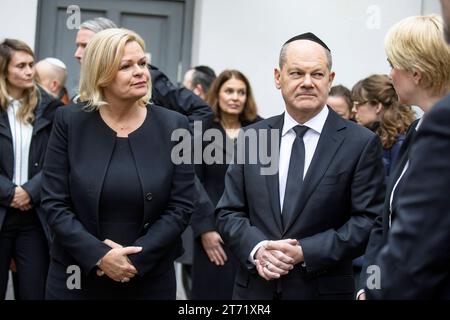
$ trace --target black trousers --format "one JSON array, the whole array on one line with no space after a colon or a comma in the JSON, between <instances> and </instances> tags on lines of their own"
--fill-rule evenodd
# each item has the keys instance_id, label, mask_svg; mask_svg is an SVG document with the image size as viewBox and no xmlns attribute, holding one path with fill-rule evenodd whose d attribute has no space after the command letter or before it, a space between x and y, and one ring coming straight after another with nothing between
<instances>
[{"instance_id":1,"label":"black trousers","mask_svg":"<svg viewBox=\"0 0 450 320\"><path fill-rule=\"evenodd\" d=\"M0 300L4 300L6 292L11 258L15 259L17 271L18 289L18 294L16 293L16 299L23 300L43 300L45 297L45 286L49 262L49 253L48 244L43 229L35 211L22 212L11 208L7 213L2 227L0 231Z\"/></svg>"}]
</instances>

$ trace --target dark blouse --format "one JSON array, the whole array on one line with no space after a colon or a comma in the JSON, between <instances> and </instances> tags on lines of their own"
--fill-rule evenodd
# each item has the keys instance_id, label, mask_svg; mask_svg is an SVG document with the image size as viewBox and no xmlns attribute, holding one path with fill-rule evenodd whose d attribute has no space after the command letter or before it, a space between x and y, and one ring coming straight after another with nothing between
<instances>
[{"instance_id":1,"label":"dark blouse","mask_svg":"<svg viewBox=\"0 0 450 320\"><path fill-rule=\"evenodd\" d=\"M139 232L143 219L143 193L136 166L130 146L128 138L117 137L113 153L106 174L100 199L99 215L100 227L100 231L103 238L112 240L123 246L130 246L139 236Z\"/></svg>"},{"instance_id":2,"label":"dark blouse","mask_svg":"<svg viewBox=\"0 0 450 320\"><path fill-rule=\"evenodd\" d=\"M216 129L220 131L223 141L221 141L223 156L223 162L219 163L196 165L196 172L203 184L205 189L207 192L213 205L216 206L222 195L225 189L225 176L230 162L231 162L233 154L234 139L228 137L225 130L219 122L211 121L206 129ZM263 119L259 116L252 122L247 121L241 123L242 129ZM207 141L203 143L203 151L210 144L215 142ZM226 149L227 145L231 148Z\"/></svg>"}]
</instances>

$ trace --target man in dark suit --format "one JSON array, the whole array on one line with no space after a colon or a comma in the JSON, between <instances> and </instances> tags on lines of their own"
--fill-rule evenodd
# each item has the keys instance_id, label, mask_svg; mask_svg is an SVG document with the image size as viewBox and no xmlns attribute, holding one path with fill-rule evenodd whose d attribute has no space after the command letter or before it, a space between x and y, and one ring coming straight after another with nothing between
<instances>
[{"instance_id":1,"label":"man in dark suit","mask_svg":"<svg viewBox=\"0 0 450 320\"><path fill-rule=\"evenodd\" d=\"M368 130L342 118L325 104L333 79L331 52L321 40L311 33L295 36L286 42L281 50L279 68L275 69L275 82L285 101L286 110L284 114L262 121L246 129L245 135L251 130L257 131L255 137L262 137L264 132L279 133L267 141L278 156L278 173L271 175L262 175L263 164L242 163L236 159L230 166L226 176L225 191L216 209L218 229L228 245L240 261L241 266L237 273L233 295L233 299L352 299L354 291L354 282L352 274L352 259L362 254L375 218L381 213L384 195L382 154L380 142L376 135ZM249 149L254 143L248 145L237 143L235 155L243 154L247 160L250 153ZM262 138L257 145L264 145Z\"/></svg>"},{"instance_id":2,"label":"man in dark suit","mask_svg":"<svg viewBox=\"0 0 450 320\"><path fill-rule=\"evenodd\" d=\"M380 271L380 290L368 290L366 294L371 299L450 299L450 202L448 192L450 188L450 96L448 95L433 107L431 111L425 116L410 152L410 165L405 175L403 185L397 206L397 216L388 236L387 242L375 261ZM450 0L441 0L443 16L447 25L446 30L446 39L450 43Z\"/></svg>"}]
</instances>

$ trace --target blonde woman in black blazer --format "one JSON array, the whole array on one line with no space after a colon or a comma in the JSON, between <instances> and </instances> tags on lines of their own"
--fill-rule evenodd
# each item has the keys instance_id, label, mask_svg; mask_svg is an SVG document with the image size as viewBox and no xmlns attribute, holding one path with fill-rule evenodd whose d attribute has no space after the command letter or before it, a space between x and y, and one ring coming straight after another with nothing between
<instances>
[{"instance_id":1,"label":"blonde woman in black blazer","mask_svg":"<svg viewBox=\"0 0 450 320\"><path fill-rule=\"evenodd\" d=\"M182 252L180 237L188 222L193 209L194 175L193 166L188 164L175 165L171 158L171 152L177 142L171 140L172 131L179 128L189 129L186 117L157 106L147 104L151 90L150 78L144 54L144 42L136 33L123 29L109 29L97 33L90 41L84 54L81 75L79 104L70 106L57 113L53 132L49 144L43 176L43 203L50 227L54 234L47 288L47 299L175 299L176 287L173 262ZM81 271L79 284L75 279L70 289L67 285L68 277L77 275L77 270ZM73 270L73 274L66 274L67 270Z\"/></svg>"}]
</instances>

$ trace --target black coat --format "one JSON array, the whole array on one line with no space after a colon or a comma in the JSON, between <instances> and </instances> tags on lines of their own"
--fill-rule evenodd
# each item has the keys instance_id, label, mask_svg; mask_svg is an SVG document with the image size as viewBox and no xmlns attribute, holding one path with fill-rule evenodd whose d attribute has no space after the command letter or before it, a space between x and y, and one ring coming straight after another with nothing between
<instances>
[{"instance_id":1,"label":"black coat","mask_svg":"<svg viewBox=\"0 0 450 320\"><path fill-rule=\"evenodd\" d=\"M381 144L379 138L368 130L340 117L329 108L329 114L324 126L311 163L303 183L302 193L295 207L297 212L288 223L283 226L279 198L279 175L261 175L262 164L241 164L237 161L229 167L225 180L225 192L216 208L217 226L222 236L241 263L241 267L237 273L233 295L234 299L272 299L277 292L284 299L354 299L354 281L352 275L352 260L363 253L375 218L381 214L384 197L384 175ZM251 251L260 241L289 239L297 239L303 250L306 267L298 265L286 275L275 281L266 281L258 275L253 264L248 260ZM259 130L283 130L283 114L247 127ZM247 157L250 148L247 143L239 152Z\"/></svg>"},{"instance_id":2,"label":"black coat","mask_svg":"<svg viewBox=\"0 0 450 320\"><path fill-rule=\"evenodd\" d=\"M50 255L59 267L52 268L53 260L50 265L48 286L53 297L72 298L102 298L89 295L89 291L67 289L62 274L66 270L60 266L78 265L87 277L91 276L96 268L96 264L111 248L104 244L99 237L99 215L98 206L106 170L115 145L116 133L105 124L98 111L92 112L84 112L79 105L72 105L62 109L56 114L54 129L50 138L43 174L43 184L42 205L46 212L49 225L55 236ZM178 143L170 140L174 129L183 128L188 130L188 121L184 116L157 106L147 106L147 116L142 126L128 137L143 191L144 210L140 230L140 237L136 239L133 245L143 247L143 252L128 256L140 275L133 282L143 280L150 288L158 283L150 279L173 269L174 259L182 253L180 237L188 222L193 209L194 175L193 165L187 164L175 165L171 158L172 148ZM92 283L91 287L102 286L101 280ZM162 292L170 284L160 283Z\"/></svg>"},{"instance_id":3,"label":"black coat","mask_svg":"<svg viewBox=\"0 0 450 320\"><path fill-rule=\"evenodd\" d=\"M40 90L40 96L37 107L35 110L35 120L33 124L33 132L30 147L29 156L28 181L22 186L30 196L34 207L37 211L47 237L50 240L50 236L45 218L40 206L41 178L41 171L43 166L45 154L54 116L56 109L63 103L58 100L53 99L44 90ZM6 213L13 198L16 185L12 182L14 167L14 155L12 141L12 137L7 113L0 107L0 229L1 229Z\"/></svg>"},{"instance_id":4,"label":"black coat","mask_svg":"<svg viewBox=\"0 0 450 320\"><path fill-rule=\"evenodd\" d=\"M152 102L159 105L182 114L188 117L191 130L193 133L194 122L200 121L204 126L209 123L213 116L213 113L209 105L202 99L190 90L183 87L178 87L171 82L166 75L157 68L151 65L148 65L152 81ZM192 216L192 220L197 216L197 220L202 219L202 213L206 211L211 212L211 204L205 191L197 177L196 176L195 181L196 188L195 205L196 208ZM183 245L185 249L185 254L176 261L190 265L192 264L193 257L193 247L192 230L189 226L183 236Z\"/></svg>"},{"instance_id":5,"label":"black coat","mask_svg":"<svg viewBox=\"0 0 450 320\"><path fill-rule=\"evenodd\" d=\"M450 183L450 95L437 103L425 117L418 131L410 152L410 158L409 167L403 178L402 188L398 192L396 218L389 231L386 244L382 249L374 263L379 266L381 273L381 290L367 290L368 299L450 299L450 199L449 195Z\"/></svg>"},{"instance_id":6,"label":"black coat","mask_svg":"<svg viewBox=\"0 0 450 320\"><path fill-rule=\"evenodd\" d=\"M223 159L223 163L206 164L204 163L196 166L196 172L205 189L212 204L212 207L202 207L196 211L191 220L191 224L194 236L193 268L192 275L192 299L225 300L231 299L233 290L233 284L238 264L237 260L225 244L223 248L228 258L227 262L222 266L217 266L210 261L203 247L201 240L201 235L206 232L211 231L216 231L216 221L214 213L214 208L217 204L225 189L225 175L232 157L234 141L228 137L224 129L218 121L211 121L205 128L218 130L223 138L220 142L223 148L220 151ZM245 127L263 119L258 116L253 122L242 122L240 126ZM202 150L213 144L217 145L217 141L204 141ZM227 144L232 148L226 149Z\"/></svg>"},{"instance_id":7,"label":"black coat","mask_svg":"<svg viewBox=\"0 0 450 320\"><path fill-rule=\"evenodd\" d=\"M394 221L396 214L396 207L393 207L393 211L391 216L390 203L391 193L409 158L410 150L416 135L416 127L419 121L420 120L415 120L411 125L407 133L406 138L401 147L398 156L398 160L395 165L390 176L388 178L386 189L386 195L384 205L383 214L376 219L375 224L372 230L364 257L364 261L360 277L358 291L365 288L367 280L371 273L367 271L369 267L375 264L375 260L381 249L386 243L389 230L389 220ZM400 183L397 188L397 191L394 195L397 199Z\"/></svg>"},{"instance_id":8,"label":"black coat","mask_svg":"<svg viewBox=\"0 0 450 320\"><path fill-rule=\"evenodd\" d=\"M152 82L152 101L156 104L180 113L188 117L191 128L191 130L195 121L200 121L204 124L209 122L213 115L212 111L209 105L202 99L190 90L183 87L178 87L171 83L167 76L154 66L149 65L149 69Z\"/></svg>"}]
</instances>

